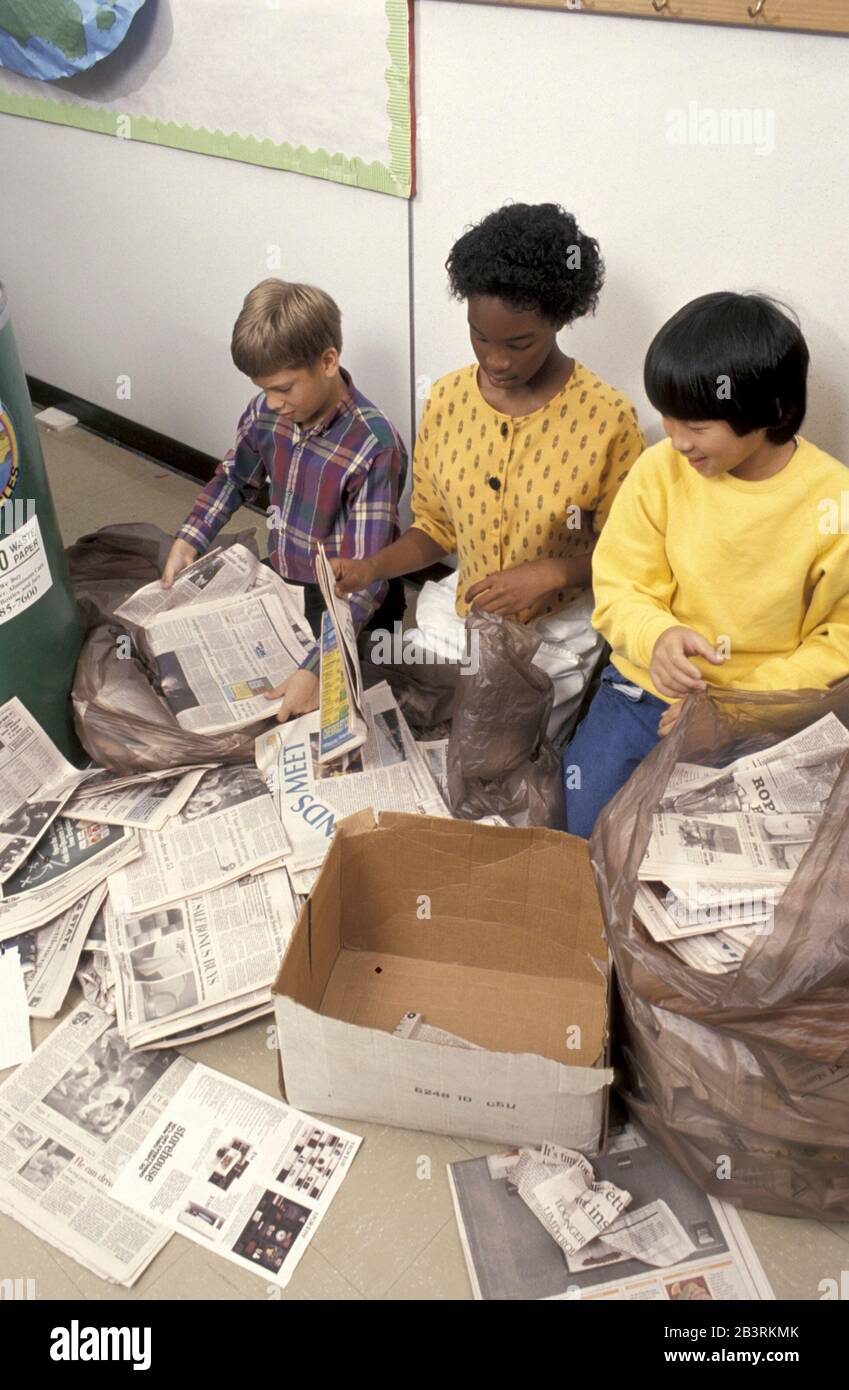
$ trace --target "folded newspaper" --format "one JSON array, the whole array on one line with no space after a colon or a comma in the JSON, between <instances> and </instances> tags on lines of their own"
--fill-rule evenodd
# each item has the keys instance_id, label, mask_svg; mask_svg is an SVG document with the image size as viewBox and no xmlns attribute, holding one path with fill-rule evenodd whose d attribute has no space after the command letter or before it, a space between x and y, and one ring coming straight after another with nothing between
<instances>
[{"instance_id":1,"label":"folded newspaper","mask_svg":"<svg viewBox=\"0 0 849 1390\"><path fill-rule=\"evenodd\" d=\"M721 975L737 969L757 937L771 930L776 905L816 835L822 815L849 749L849 731L831 712L801 732L755 754L749 754L720 769L683 763L676 766L652 825L652 835L640 868L635 913L654 940L665 944L692 968Z\"/></svg>"},{"instance_id":2,"label":"folded newspaper","mask_svg":"<svg viewBox=\"0 0 849 1390\"><path fill-rule=\"evenodd\" d=\"M336 820L363 809L404 811L411 814L448 815L426 761L404 719L387 684L383 682L367 690L364 705L367 734L364 744L332 764L322 763L319 756L320 722L319 711L290 721L256 739L255 759L273 797L288 843L286 866L293 878L320 867L331 842Z\"/></svg>"},{"instance_id":3,"label":"folded newspaper","mask_svg":"<svg viewBox=\"0 0 849 1390\"><path fill-rule=\"evenodd\" d=\"M296 921L297 907L285 870L276 869L243 877L236 882L140 916L123 916L109 906L106 913L106 946L115 983L118 1026L123 1037L134 1048L187 1042L190 1034L209 1035L272 1010L271 987Z\"/></svg>"},{"instance_id":4,"label":"folded newspaper","mask_svg":"<svg viewBox=\"0 0 849 1390\"><path fill-rule=\"evenodd\" d=\"M31 1017L53 1018L61 1009L79 963L89 930L106 895L106 884L101 884L45 926L21 934L6 941L5 947L16 946L20 954L25 978L27 1005Z\"/></svg>"},{"instance_id":5,"label":"folded newspaper","mask_svg":"<svg viewBox=\"0 0 849 1390\"><path fill-rule=\"evenodd\" d=\"M88 770L79 770L67 761L17 697L0 706L0 885L12 877L32 851L79 786L90 774Z\"/></svg>"},{"instance_id":6,"label":"folded newspaper","mask_svg":"<svg viewBox=\"0 0 849 1390\"><path fill-rule=\"evenodd\" d=\"M683 1173L654 1148L635 1125L611 1131L606 1152L592 1160L551 1145L449 1164L448 1173L461 1241L474 1296L485 1300L591 1300L664 1301L773 1299L772 1290L735 1209L702 1193Z\"/></svg>"},{"instance_id":7,"label":"folded newspaper","mask_svg":"<svg viewBox=\"0 0 849 1390\"><path fill-rule=\"evenodd\" d=\"M316 574L326 608L322 621L320 648L320 716L317 760L322 763L335 760L360 747L368 737L367 714L355 631L349 600L336 596L334 576L323 547L319 543L316 560Z\"/></svg>"},{"instance_id":8,"label":"folded newspaper","mask_svg":"<svg viewBox=\"0 0 849 1390\"><path fill-rule=\"evenodd\" d=\"M126 827L78 822L60 815L52 824L22 866L0 887L0 940L46 925L107 879L109 875L138 859L141 853L139 833Z\"/></svg>"},{"instance_id":9,"label":"folded newspaper","mask_svg":"<svg viewBox=\"0 0 849 1390\"><path fill-rule=\"evenodd\" d=\"M241 545L209 553L181 573L171 590L165 591L159 582L143 587L115 613L136 629L138 645L152 676L154 686L183 728L194 733L217 733L265 721L280 709L280 700L267 700L264 693L279 686L298 669L315 642L293 589Z\"/></svg>"},{"instance_id":10,"label":"folded newspaper","mask_svg":"<svg viewBox=\"0 0 849 1390\"><path fill-rule=\"evenodd\" d=\"M288 843L264 779L253 766L224 766L207 771L180 812L159 831L124 832L138 835L139 854L136 860L109 876L110 903L114 911L133 917L211 891L278 862L288 852Z\"/></svg>"}]
</instances>

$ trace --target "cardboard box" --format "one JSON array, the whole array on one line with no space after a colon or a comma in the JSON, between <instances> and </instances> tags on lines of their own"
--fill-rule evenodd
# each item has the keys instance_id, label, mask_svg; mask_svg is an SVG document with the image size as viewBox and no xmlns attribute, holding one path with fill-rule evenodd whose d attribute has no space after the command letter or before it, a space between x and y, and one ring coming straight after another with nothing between
<instances>
[{"instance_id":1,"label":"cardboard box","mask_svg":"<svg viewBox=\"0 0 849 1390\"><path fill-rule=\"evenodd\" d=\"M603 1144L611 1070L607 1065L608 956L586 843L557 831L480 826L471 822L365 811L340 822L318 880L302 910L273 989L281 1065L281 1089L291 1104L308 1111L514 1145L548 1140L593 1153ZM394 1029L407 1011L419 1012L427 1022L478 1045L479 1051L393 1036Z\"/></svg>"}]
</instances>

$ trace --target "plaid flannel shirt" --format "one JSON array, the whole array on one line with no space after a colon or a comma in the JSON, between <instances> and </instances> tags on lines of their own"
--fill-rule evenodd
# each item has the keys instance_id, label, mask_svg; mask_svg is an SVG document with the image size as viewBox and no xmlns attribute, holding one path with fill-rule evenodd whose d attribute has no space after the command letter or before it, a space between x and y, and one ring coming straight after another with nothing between
<instances>
[{"instance_id":1,"label":"plaid flannel shirt","mask_svg":"<svg viewBox=\"0 0 849 1390\"><path fill-rule=\"evenodd\" d=\"M264 392L254 397L239 420L236 442L198 498L177 536L203 552L239 506L255 501L264 480L268 481L269 560L282 578L314 584L316 543L323 543L329 558L362 558L391 543L398 536L398 504L406 476L407 455L401 438L386 417L355 388L348 372L341 372L348 390L340 402L320 421L307 430L269 410ZM387 584L383 580L349 597L357 631L365 624L386 596ZM302 664L302 669L318 670L318 645L314 646Z\"/></svg>"}]
</instances>

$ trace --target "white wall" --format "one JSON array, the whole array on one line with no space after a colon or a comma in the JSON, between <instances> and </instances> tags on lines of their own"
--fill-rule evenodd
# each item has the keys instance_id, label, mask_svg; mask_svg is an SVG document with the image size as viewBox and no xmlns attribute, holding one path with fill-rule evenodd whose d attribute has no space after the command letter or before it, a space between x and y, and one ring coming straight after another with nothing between
<instances>
[{"instance_id":1,"label":"white wall","mask_svg":"<svg viewBox=\"0 0 849 1390\"><path fill-rule=\"evenodd\" d=\"M320 284L338 299L343 314L344 358L358 386L388 413L409 438L408 208L403 200L297 175L0 114L0 278L7 284L21 356L29 373L216 456L229 447L236 420L253 390L228 356L231 329L247 289L269 274ZM132 399L116 399L116 377L130 375ZM281 268L268 269L268 247L281 247Z\"/></svg>"},{"instance_id":2,"label":"white wall","mask_svg":"<svg viewBox=\"0 0 849 1390\"><path fill-rule=\"evenodd\" d=\"M644 348L663 320L689 297L719 287L766 289L798 307L814 360L808 436L849 460L849 282L844 263L849 237L849 185L844 175L849 119L845 90L849 40L424 0L416 0L420 194L413 204L416 374L433 377L471 358L463 307L448 300L443 265L449 247L465 226L508 199L561 201L601 243L609 272L598 315L564 335L564 345L636 399L652 438L659 428L641 393ZM408 209L404 201L304 177L0 115L0 274L11 294L16 331L29 372L211 453L223 450L250 389L229 362L228 334L246 288L267 274L267 246L283 247L281 274L324 284L344 308L345 354L357 381L409 434ZM775 116L775 150L768 156L746 147L671 146L667 141L668 112L692 100L706 108L762 108ZM132 400L116 401L115 378L125 372L132 378Z\"/></svg>"},{"instance_id":3,"label":"white wall","mask_svg":"<svg viewBox=\"0 0 849 1390\"><path fill-rule=\"evenodd\" d=\"M849 240L849 185L843 173L849 130L846 77L849 66L849 39L791 34L417 0L421 195L414 206L416 373L433 377L471 358L463 308L447 299L443 266L447 251L465 226L506 201L558 201L575 213L584 229L599 239L608 275L597 315L566 332L561 341L588 365L632 396L653 438L660 427L641 390L642 359L652 335L675 309L698 294L721 288L765 290L796 306L812 351L812 390L806 435L849 461L849 282L844 266ZM692 101L709 108L760 108L774 113L775 152L758 155L753 148L673 146L667 142L668 112Z\"/></svg>"}]
</instances>

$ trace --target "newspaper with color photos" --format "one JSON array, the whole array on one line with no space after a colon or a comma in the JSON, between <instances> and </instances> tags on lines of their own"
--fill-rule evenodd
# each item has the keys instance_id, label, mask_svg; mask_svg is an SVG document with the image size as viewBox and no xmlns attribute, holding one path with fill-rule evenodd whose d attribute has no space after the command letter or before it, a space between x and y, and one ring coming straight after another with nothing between
<instances>
[{"instance_id":1,"label":"newspaper with color photos","mask_svg":"<svg viewBox=\"0 0 849 1390\"><path fill-rule=\"evenodd\" d=\"M277 1289L285 1288L346 1175L362 1140L331 1122L317 1121L257 1089L196 1064L128 1158L114 1188L117 1196L144 1219L162 1221L197 1244Z\"/></svg>"},{"instance_id":2,"label":"newspaper with color photos","mask_svg":"<svg viewBox=\"0 0 849 1390\"><path fill-rule=\"evenodd\" d=\"M335 593L335 579L323 546L318 544L316 560L316 575L326 607L322 620L320 643L320 718L317 759L320 763L331 762L351 753L365 743L368 733L364 693L354 624L349 601Z\"/></svg>"}]
</instances>

